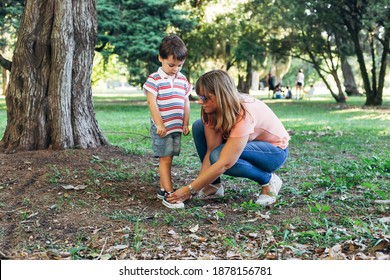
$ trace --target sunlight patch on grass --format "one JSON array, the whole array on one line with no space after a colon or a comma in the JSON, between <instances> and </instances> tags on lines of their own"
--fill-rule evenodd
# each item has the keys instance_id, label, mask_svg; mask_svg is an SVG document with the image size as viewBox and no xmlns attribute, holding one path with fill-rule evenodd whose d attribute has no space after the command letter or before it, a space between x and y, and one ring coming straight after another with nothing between
<instances>
[{"instance_id":1,"label":"sunlight patch on grass","mask_svg":"<svg viewBox=\"0 0 390 280\"><path fill-rule=\"evenodd\" d=\"M370 114L364 114L366 115L356 116L350 118L348 119L353 121L358 120L379 120L383 121L390 120L390 114L388 115L382 114L384 115Z\"/></svg>"}]
</instances>

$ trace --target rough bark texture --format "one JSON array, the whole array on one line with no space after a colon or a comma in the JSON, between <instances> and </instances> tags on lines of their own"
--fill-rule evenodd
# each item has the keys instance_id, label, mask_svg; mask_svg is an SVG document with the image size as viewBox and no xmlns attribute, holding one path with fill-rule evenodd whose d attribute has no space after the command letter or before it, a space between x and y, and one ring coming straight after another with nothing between
<instances>
[{"instance_id":1,"label":"rough bark texture","mask_svg":"<svg viewBox=\"0 0 390 280\"><path fill-rule=\"evenodd\" d=\"M344 83L345 91L348 96L361 95L359 92L358 88L357 88L353 72L351 66L348 61L346 57L342 56L341 57L341 61L342 71L344 79Z\"/></svg>"},{"instance_id":2,"label":"rough bark texture","mask_svg":"<svg viewBox=\"0 0 390 280\"><path fill-rule=\"evenodd\" d=\"M1 143L7 152L14 152L19 150L62 149L74 147L87 148L92 148L109 143L100 130L94 114L90 79L91 75L95 43L97 34L96 9L96 0L27 0L13 58L11 76L6 98L7 108L7 127Z\"/></svg>"},{"instance_id":3,"label":"rough bark texture","mask_svg":"<svg viewBox=\"0 0 390 280\"><path fill-rule=\"evenodd\" d=\"M5 95L7 87L8 81L8 76L7 69L6 69L2 67L1 66L2 72L2 80L3 84L2 85L2 91L3 95Z\"/></svg>"}]
</instances>

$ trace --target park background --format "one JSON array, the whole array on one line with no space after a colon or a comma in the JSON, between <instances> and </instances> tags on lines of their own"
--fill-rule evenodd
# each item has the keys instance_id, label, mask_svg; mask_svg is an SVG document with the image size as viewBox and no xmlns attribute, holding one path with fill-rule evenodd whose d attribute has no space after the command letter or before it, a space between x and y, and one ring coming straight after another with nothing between
<instances>
[{"instance_id":1,"label":"park background","mask_svg":"<svg viewBox=\"0 0 390 280\"><path fill-rule=\"evenodd\" d=\"M389 209L390 177L389 134L390 106L388 63L389 41L387 0L368 3L361 1L206 1L97 1L97 38L90 78L83 91L92 96L94 117L110 144L84 149L76 145L54 150L50 143L45 149L27 149L2 140L4 152L0 154L1 259L195 259L227 260L250 259L343 259L383 260L389 258ZM157 70L157 48L163 36L172 32L181 35L189 49L189 57L183 70L193 84L204 71L219 68L227 70L235 79L240 91L265 101L281 119L291 135L290 157L279 173L284 184L276 204L271 208L259 207L254 202L259 187L246 179L223 177L227 192L224 198L207 202L191 200L183 211L165 209L154 195L158 182L157 161L151 157L148 106L140 88L148 73ZM12 58L23 8L24 1L3 1L0 11L3 15L1 44L2 66L14 68L15 62ZM305 85L315 84L315 93L300 100L271 99L266 86L266 76L270 71L278 81L293 88L299 68L305 72ZM195 177L200 166L190 135L183 138L182 154L175 159L173 172L176 188L186 184ZM0 131L7 131L7 113L16 103L17 91L4 91L0 99ZM199 117L200 110L195 93L191 106L191 123ZM4 71L2 86L14 83L8 72ZM42 1L25 1L43 8ZM67 112L63 107L50 104L60 112ZM21 62L16 68L25 71ZM78 68L83 73L88 68Z\"/></svg>"}]
</instances>

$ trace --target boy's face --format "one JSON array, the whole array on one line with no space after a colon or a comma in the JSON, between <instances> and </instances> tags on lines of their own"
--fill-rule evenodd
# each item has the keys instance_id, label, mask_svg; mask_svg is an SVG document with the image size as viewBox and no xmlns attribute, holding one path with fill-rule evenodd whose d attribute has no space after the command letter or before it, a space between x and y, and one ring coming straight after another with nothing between
<instances>
[{"instance_id":1,"label":"boy's face","mask_svg":"<svg viewBox=\"0 0 390 280\"><path fill-rule=\"evenodd\" d=\"M169 55L168 58L164 59L160 56L158 58L162 65L162 70L169 76L175 76L181 69L185 61L186 60L182 61L174 59L172 55Z\"/></svg>"}]
</instances>

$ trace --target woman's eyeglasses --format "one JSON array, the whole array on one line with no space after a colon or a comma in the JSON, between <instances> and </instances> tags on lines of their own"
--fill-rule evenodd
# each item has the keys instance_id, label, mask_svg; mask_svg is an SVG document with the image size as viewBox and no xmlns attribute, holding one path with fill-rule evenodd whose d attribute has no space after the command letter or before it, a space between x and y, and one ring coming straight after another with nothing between
<instances>
[{"instance_id":1,"label":"woman's eyeglasses","mask_svg":"<svg viewBox=\"0 0 390 280\"><path fill-rule=\"evenodd\" d=\"M205 97L205 96L200 95L198 96L200 100L204 103L206 103L210 98L209 97Z\"/></svg>"}]
</instances>

